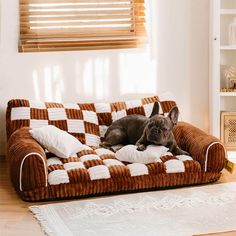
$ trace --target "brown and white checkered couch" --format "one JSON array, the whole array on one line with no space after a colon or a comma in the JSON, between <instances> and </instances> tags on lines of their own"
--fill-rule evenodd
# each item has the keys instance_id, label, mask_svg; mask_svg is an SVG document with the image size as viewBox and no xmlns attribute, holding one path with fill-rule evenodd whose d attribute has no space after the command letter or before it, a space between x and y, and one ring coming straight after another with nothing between
<instances>
[{"instance_id":1,"label":"brown and white checkered couch","mask_svg":"<svg viewBox=\"0 0 236 236\"><path fill-rule=\"evenodd\" d=\"M181 156L163 156L156 162L151 164L123 163L116 159L114 153L98 146L103 138L106 131L113 121L130 114L141 114L147 116L151 114L154 102L159 101L162 113L167 114L176 103L170 100L162 100L156 96L137 100L133 100L124 102L108 103L68 104L48 103L18 99L9 101L6 114L8 147L8 154L11 180L16 190L25 201L35 201L52 199L69 198L142 190L166 188L213 182L219 179L221 171L224 167L226 162L225 150L220 141L187 123L181 122L174 128L174 134L179 146L190 153L193 158L188 158ZM43 126L49 124L54 125L78 138L84 144L84 150L67 159L61 159L52 154L45 151L31 136L29 132L30 128Z\"/></svg>"}]
</instances>

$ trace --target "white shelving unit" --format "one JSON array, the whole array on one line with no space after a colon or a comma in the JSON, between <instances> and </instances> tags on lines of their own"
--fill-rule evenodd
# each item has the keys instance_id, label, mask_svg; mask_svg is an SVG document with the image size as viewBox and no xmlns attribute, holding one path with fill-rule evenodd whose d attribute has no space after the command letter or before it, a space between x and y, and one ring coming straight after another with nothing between
<instances>
[{"instance_id":1,"label":"white shelving unit","mask_svg":"<svg viewBox=\"0 0 236 236\"><path fill-rule=\"evenodd\" d=\"M211 0L210 13L210 130L213 135L220 138L220 119L222 111L236 111L236 92L221 92L221 88L226 86L226 81L224 75L225 69L232 65L236 65L236 46L229 45L229 26L230 24L236 16L236 0Z\"/></svg>"}]
</instances>

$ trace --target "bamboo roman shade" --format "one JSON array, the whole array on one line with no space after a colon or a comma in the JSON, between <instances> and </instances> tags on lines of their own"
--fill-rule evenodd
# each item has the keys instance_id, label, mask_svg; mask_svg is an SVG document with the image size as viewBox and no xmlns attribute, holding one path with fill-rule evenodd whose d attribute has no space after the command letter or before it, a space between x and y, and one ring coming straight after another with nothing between
<instances>
[{"instance_id":1,"label":"bamboo roman shade","mask_svg":"<svg viewBox=\"0 0 236 236\"><path fill-rule=\"evenodd\" d=\"M57 51L80 50L122 48L129 48L136 47L145 42L145 13L144 0L20 0L20 29L19 52Z\"/></svg>"}]
</instances>

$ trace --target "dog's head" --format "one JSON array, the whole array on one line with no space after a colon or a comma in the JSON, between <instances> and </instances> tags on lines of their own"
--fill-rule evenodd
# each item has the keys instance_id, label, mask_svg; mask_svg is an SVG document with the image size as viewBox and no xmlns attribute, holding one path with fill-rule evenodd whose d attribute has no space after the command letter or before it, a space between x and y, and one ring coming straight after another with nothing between
<instances>
[{"instance_id":1,"label":"dog's head","mask_svg":"<svg viewBox=\"0 0 236 236\"><path fill-rule=\"evenodd\" d=\"M159 108L159 104L155 103L154 107L156 111L152 113L145 128L145 132L147 141L154 144L159 145L165 145L173 140L173 135L172 131L175 124L176 125L178 120L179 112L178 108L177 107L173 107L169 113L167 117L158 114Z\"/></svg>"}]
</instances>

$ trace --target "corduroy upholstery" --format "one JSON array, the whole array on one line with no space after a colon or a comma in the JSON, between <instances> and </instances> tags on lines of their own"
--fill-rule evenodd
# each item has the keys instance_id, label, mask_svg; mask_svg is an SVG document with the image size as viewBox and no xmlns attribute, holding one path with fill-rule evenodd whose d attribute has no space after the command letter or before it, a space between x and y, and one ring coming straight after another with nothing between
<instances>
[{"instance_id":1,"label":"corduroy upholstery","mask_svg":"<svg viewBox=\"0 0 236 236\"><path fill-rule=\"evenodd\" d=\"M174 134L180 147L189 152L193 156L191 160L182 159L178 156L162 156L160 162L145 165L141 163L141 170L133 169L134 165L127 163L119 163L113 154L107 154L97 147L92 147L92 149L83 151L74 156L67 159L60 159L47 152L30 136L29 129L38 125L52 124L70 133L84 143L98 141L97 136L102 140L104 132L115 119L130 114L140 114L148 116L155 101L160 102L161 113L166 115L172 107L176 105L175 101L167 100L161 100L157 96L149 98L144 98L140 100L102 104L66 104L34 102L22 99L12 100L8 103L7 114L8 154L11 179L16 190L22 198L27 201L35 201L53 199L70 198L115 193L174 187L213 182L220 178L220 172L224 167L226 162L225 151L223 146L219 140L191 125L180 121L174 129ZM176 173L171 173L167 167L175 162L185 169ZM62 174L65 178L63 183L52 183L52 175ZM94 168L100 168L105 171L105 175L96 179L93 173ZM73 122L83 123L83 129L72 126ZM87 155L92 155L94 159L87 158Z\"/></svg>"},{"instance_id":2,"label":"corduroy upholstery","mask_svg":"<svg viewBox=\"0 0 236 236\"><path fill-rule=\"evenodd\" d=\"M174 134L177 142L180 147L185 150L189 152L193 158L201 164L203 171L216 172L220 172L224 167L226 165L225 150L222 143L215 137L211 135L206 134L206 133L190 124L183 122L179 122L177 126L174 127Z\"/></svg>"},{"instance_id":3,"label":"corduroy upholstery","mask_svg":"<svg viewBox=\"0 0 236 236\"><path fill-rule=\"evenodd\" d=\"M28 190L40 187L46 187L47 183L45 180L47 177L47 169L45 173L45 164L47 161L46 155L44 150L37 141L32 138L29 132L29 127L24 127L15 131L11 136L8 142L8 154L10 171L11 175L11 179L16 189L21 189ZM22 164L22 184L21 188L19 179L20 173L20 167Z\"/></svg>"}]
</instances>

